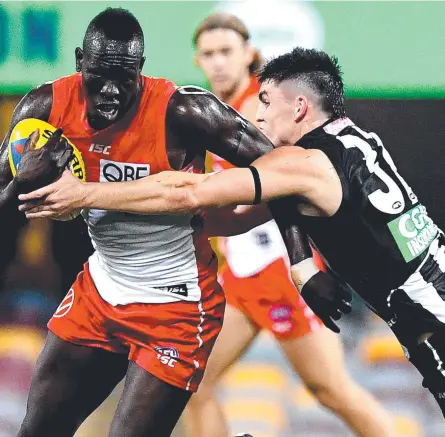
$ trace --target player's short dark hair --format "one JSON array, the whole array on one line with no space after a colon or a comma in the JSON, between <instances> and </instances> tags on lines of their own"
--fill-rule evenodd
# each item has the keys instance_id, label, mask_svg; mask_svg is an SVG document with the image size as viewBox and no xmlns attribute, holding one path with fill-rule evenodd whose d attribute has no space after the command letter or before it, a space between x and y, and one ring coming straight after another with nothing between
<instances>
[{"instance_id":1,"label":"player's short dark hair","mask_svg":"<svg viewBox=\"0 0 445 437\"><path fill-rule=\"evenodd\" d=\"M330 56L323 51L314 49L306 49L301 47L297 47L290 52L279 56L266 63L259 73L259 81L262 83L270 80L278 84L287 80L294 80L309 88L318 96L321 109L326 113L336 118L342 117L346 115L344 104L344 89L341 68L336 57Z\"/></svg>"},{"instance_id":2,"label":"player's short dark hair","mask_svg":"<svg viewBox=\"0 0 445 437\"><path fill-rule=\"evenodd\" d=\"M92 38L99 33L106 37L107 39L124 42L129 42L135 40L139 40L141 44L142 52L144 47L144 37L142 29L139 22L133 14L127 10L122 8L113 8L109 7L94 17L88 26L83 42L84 48L87 46Z\"/></svg>"}]
</instances>

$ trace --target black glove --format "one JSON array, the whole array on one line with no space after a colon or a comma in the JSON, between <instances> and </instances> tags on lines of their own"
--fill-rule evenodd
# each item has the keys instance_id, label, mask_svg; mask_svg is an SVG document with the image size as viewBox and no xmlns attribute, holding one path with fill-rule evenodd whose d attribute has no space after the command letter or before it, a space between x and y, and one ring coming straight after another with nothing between
<instances>
[{"instance_id":1,"label":"black glove","mask_svg":"<svg viewBox=\"0 0 445 437\"><path fill-rule=\"evenodd\" d=\"M36 150L35 147L40 136L38 128L30 136L24 146L21 159L17 171L15 178L17 185L17 189L20 194L30 192L43 187L55 181L64 171L73 155L73 149L66 139L62 137L63 129L57 129L46 142L44 146Z\"/></svg>"},{"instance_id":2,"label":"black glove","mask_svg":"<svg viewBox=\"0 0 445 437\"><path fill-rule=\"evenodd\" d=\"M332 320L339 320L343 314L351 313L351 308L352 294L349 286L343 283L330 273L319 271L305 283L301 290L301 295L307 304L318 317L322 320L325 325L335 333L339 333L340 329Z\"/></svg>"}]
</instances>

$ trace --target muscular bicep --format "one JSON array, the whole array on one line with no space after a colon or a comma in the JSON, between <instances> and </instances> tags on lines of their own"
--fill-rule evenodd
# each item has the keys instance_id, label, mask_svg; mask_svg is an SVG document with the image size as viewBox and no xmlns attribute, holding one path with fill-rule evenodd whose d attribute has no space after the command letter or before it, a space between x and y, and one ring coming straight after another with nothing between
<instances>
[{"instance_id":1,"label":"muscular bicep","mask_svg":"<svg viewBox=\"0 0 445 437\"><path fill-rule=\"evenodd\" d=\"M273 145L254 125L211 93L197 87L181 87L173 94L168 105L166 119L167 130L179 141L185 142L184 148L196 147L198 151L207 150L217 155L239 167L247 166L259 157L264 155L273 150Z\"/></svg>"},{"instance_id":2,"label":"muscular bicep","mask_svg":"<svg viewBox=\"0 0 445 437\"><path fill-rule=\"evenodd\" d=\"M48 121L51 110L52 102L52 84L46 84L34 89L23 97L14 110L8 131L0 146L0 191L9 183L12 178L12 174L10 168L8 158L8 145L11 133L17 123L27 118L36 118L44 121Z\"/></svg>"}]
</instances>

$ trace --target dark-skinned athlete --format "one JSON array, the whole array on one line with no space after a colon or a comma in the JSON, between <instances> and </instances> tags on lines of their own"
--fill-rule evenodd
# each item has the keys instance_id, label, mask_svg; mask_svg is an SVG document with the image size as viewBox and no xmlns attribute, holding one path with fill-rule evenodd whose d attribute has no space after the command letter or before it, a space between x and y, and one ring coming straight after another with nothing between
<instances>
[{"instance_id":1,"label":"dark-skinned athlete","mask_svg":"<svg viewBox=\"0 0 445 437\"><path fill-rule=\"evenodd\" d=\"M213 345L221 328L225 304L224 295L216 280L217 260L198 221L190 215L147 216L87 209L82 212L96 250L48 324L50 332L38 361L30 390L27 412L18 437L71 437L83 421L108 395L125 375L126 383L108 434L113 437L169 436L192 393L197 390ZM258 129L210 93L196 87L177 87L168 80L143 76L141 72L145 59L143 33L135 17L122 9L107 9L92 20L86 32L82 48L75 49L77 73L38 87L24 98L15 112L11 127L24 118L35 117L63 129L64 133L82 153L89 181L112 182L135 180L166 170L174 170L182 174L203 172L206 149L239 167L245 167L274 147ZM296 228L282 226L286 241L299 254L311 250ZM337 282L329 274L321 272L308 286L337 287Z\"/></svg>"}]
</instances>

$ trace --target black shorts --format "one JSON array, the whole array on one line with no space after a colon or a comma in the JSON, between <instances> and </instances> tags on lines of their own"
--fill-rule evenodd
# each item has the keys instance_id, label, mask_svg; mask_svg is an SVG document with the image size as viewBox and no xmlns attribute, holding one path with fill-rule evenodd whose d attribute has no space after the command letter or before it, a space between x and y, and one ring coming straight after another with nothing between
<instances>
[{"instance_id":1,"label":"black shorts","mask_svg":"<svg viewBox=\"0 0 445 437\"><path fill-rule=\"evenodd\" d=\"M391 291L387 300L392 316L387 322L402 344L408 347L413 345L421 334L439 332L445 334L445 236L441 233L431 244L427 255L417 270L398 288Z\"/></svg>"}]
</instances>

